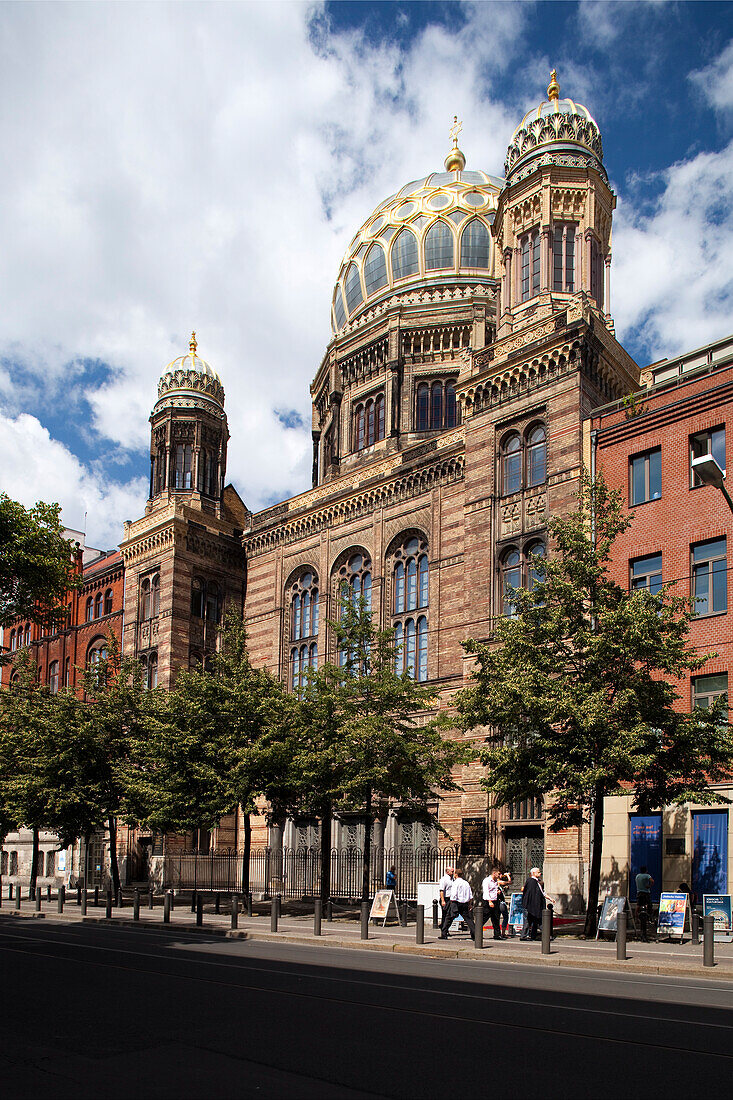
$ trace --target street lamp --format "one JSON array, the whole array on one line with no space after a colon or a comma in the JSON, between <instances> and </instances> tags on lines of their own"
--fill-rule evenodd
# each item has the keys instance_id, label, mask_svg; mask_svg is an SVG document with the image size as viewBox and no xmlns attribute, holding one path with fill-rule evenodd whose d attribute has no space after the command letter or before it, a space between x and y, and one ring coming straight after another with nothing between
<instances>
[{"instance_id":1,"label":"street lamp","mask_svg":"<svg viewBox=\"0 0 733 1100\"><path fill-rule=\"evenodd\" d=\"M720 489L732 513L733 511L733 501L727 490L725 482L726 478L726 473L710 453L691 460L691 470L697 475L704 484L713 485Z\"/></svg>"}]
</instances>

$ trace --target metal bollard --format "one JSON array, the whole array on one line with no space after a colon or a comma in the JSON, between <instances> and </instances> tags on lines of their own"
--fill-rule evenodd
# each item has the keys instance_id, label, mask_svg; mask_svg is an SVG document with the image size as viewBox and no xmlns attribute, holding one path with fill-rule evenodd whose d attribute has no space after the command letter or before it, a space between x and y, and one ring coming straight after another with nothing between
<instances>
[{"instance_id":1,"label":"metal bollard","mask_svg":"<svg viewBox=\"0 0 733 1100\"><path fill-rule=\"evenodd\" d=\"M78 884L76 890L77 888L77 900L76 902L77 906L81 906L81 899L82 889L80 884Z\"/></svg>"},{"instance_id":2,"label":"metal bollard","mask_svg":"<svg viewBox=\"0 0 733 1100\"><path fill-rule=\"evenodd\" d=\"M171 892L167 891L164 897L164 905L163 920L165 924L170 923L171 915Z\"/></svg>"},{"instance_id":3,"label":"metal bollard","mask_svg":"<svg viewBox=\"0 0 733 1100\"><path fill-rule=\"evenodd\" d=\"M109 888L106 893L105 906L105 919L111 919L112 915L112 892Z\"/></svg>"},{"instance_id":4,"label":"metal bollard","mask_svg":"<svg viewBox=\"0 0 733 1100\"><path fill-rule=\"evenodd\" d=\"M277 894L275 900L277 911L278 919L281 915L281 901L282 903L281 895Z\"/></svg>"},{"instance_id":5,"label":"metal bollard","mask_svg":"<svg viewBox=\"0 0 733 1100\"><path fill-rule=\"evenodd\" d=\"M172 889L169 891L170 895L170 903L171 911L175 911L175 905L176 897L175 890Z\"/></svg>"},{"instance_id":6,"label":"metal bollard","mask_svg":"<svg viewBox=\"0 0 733 1100\"><path fill-rule=\"evenodd\" d=\"M425 907L422 905L417 905L416 912L416 944L424 944L424 917Z\"/></svg>"},{"instance_id":7,"label":"metal bollard","mask_svg":"<svg viewBox=\"0 0 733 1100\"><path fill-rule=\"evenodd\" d=\"M370 903L367 901L361 903L361 939L366 941L369 937L369 923Z\"/></svg>"},{"instance_id":8,"label":"metal bollard","mask_svg":"<svg viewBox=\"0 0 733 1100\"><path fill-rule=\"evenodd\" d=\"M94 907L99 907L99 886L95 886L94 891Z\"/></svg>"},{"instance_id":9,"label":"metal bollard","mask_svg":"<svg viewBox=\"0 0 733 1100\"><path fill-rule=\"evenodd\" d=\"M154 907L154 894L153 887L150 885L148 893L149 896L148 901L148 907L151 911Z\"/></svg>"},{"instance_id":10,"label":"metal bollard","mask_svg":"<svg viewBox=\"0 0 733 1100\"><path fill-rule=\"evenodd\" d=\"M546 907L542 912L541 945L541 954L551 954L551 914L549 908Z\"/></svg>"},{"instance_id":11,"label":"metal bollard","mask_svg":"<svg viewBox=\"0 0 733 1100\"><path fill-rule=\"evenodd\" d=\"M238 929L239 898L237 894L232 894L231 901L231 920L230 925L232 929Z\"/></svg>"},{"instance_id":12,"label":"metal bollard","mask_svg":"<svg viewBox=\"0 0 733 1100\"><path fill-rule=\"evenodd\" d=\"M700 915L694 910L691 917L691 939L692 945L699 945L700 941Z\"/></svg>"},{"instance_id":13,"label":"metal bollard","mask_svg":"<svg viewBox=\"0 0 733 1100\"><path fill-rule=\"evenodd\" d=\"M41 903L42 893L40 887L36 889L35 896L35 910L38 914L41 912Z\"/></svg>"},{"instance_id":14,"label":"metal bollard","mask_svg":"<svg viewBox=\"0 0 733 1100\"><path fill-rule=\"evenodd\" d=\"M191 898L191 913L195 913L196 909L196 905L197 891L193 890Z\"/></svg>"},{"instance_id":15,"label":"metal bollard","mask_svg":"<svg viewBox=\"0 0 733 1100\"><path fill-rule=\"evenodd\" d=\"M8 900L12 900L13 898L13 884L9 882L8 891Z\"/></svg>"},{"instance_id":16,"label":"metal bollard","mask_svg":"<svg viewBox=\"0 0 733 1100\"><path fill-rule=\"evenodd\" d=\"M60 885L58 889L57 898L57 911L60 915L63 913L65 898L65 889L64 885Z\"/></svg>"},{"instance_id":17,"label":"metal bollard","mask_svg":"<svg viewBox=\"0 0 733 1100\"><path fill-rule=\"evenodd\" d=\"M625 961L627 957L627 913L625 911L617 913L616 954L617 961Z\"/></svg>"},{"instance_id":18,"label":"metal bollard","mask_svg":"<svg viewBox=\"0 0 733 1100\"><path fill-rule=\"evenodd\" d=\"M314 907L314 936L321 936L322 932L321 930L322 920L322 902L320 898L315 900Z\"/></svg>"},{"instance_id":19,"label":"metal bollard","mask_svg":"<svg viewBox=\"0 0 733 1100\"><path fill-rule=\"evenodd\" d=\"M438 914L439 904L437 899L434 899L432 903L432 923L433 929L437 929L439 926L439 918Z\"/></svg>"},{"instance_id":20,"label":"metal bollard","mask_svg":"<svg viewBox=\"0 0 733 1100\"><path fill-rule=\"evenodd\" d=\"M21 907L21 889L19 884L16 890L15 903L15 909L20 911Z\"/></svg>"},{"instance_id":21,"label":"metal bollard","mask_svg":"<svg viewBox=\"0 0 733 1100\"><path fill-rule=\"evenodd\" d=\"M326 918L327 922L333 922L333 907L332 900L329 898L327 902Z\"/></svg>"},{"instance_id":22,"label":"metal bollard","mask_svg":"<svg viewBox=\"0 0 733 1100\"><path fill-rule=\"evenodd\" d=\"M474 918L475 930L474 945L477 950L483 949L484 945L483 940L483 927L484 919L483 904L479 903L474 908Z\"/></svg>"},{"instance_id":23,"label":"metal bollard","mask_svg":"<svg viewBox=\"0 0 733 1100\"><path fill-rule=\"evenodd\" d=\"M86 917L87 911L87 891L85 887L82 892L81 899L81 915Z\"/></svg>"},{"instance_id":24,"label":"metal bollard","mask_svg":"<svg viewBox=\"0 0 733 1100\"><path fill-rule=\"evenodd\" d=\"M705 915L703 922L703 967L714 967L715 963L714 958L714 919L712 915Z\"/></svg>"},{"instance_id":25,"label":"metal bollard","mask_svg":"<svg viewBox=\"0 0 733 1100\"><path fill-rule=\"evenodd\" d=\"M277 903L277 899L276 897L271 900L271 932L277 932L278 928L279 908Z\"/></svg>"},{"instance_id":26,"label":"metal bollard","mask_svg":"<svg viewBox=\"0 0 733 1100\"><path fill-rule=\"evenodd\" d=\"M198 896L197 894L196 913L196 925L200 927L203 925L203 897L200 893Z\"/></svg>"},{"instance_id":27,"label":"metal bollard","mask_svg":"<svg viewBox=\"0 0 733 1100\"><path fill-rule=\"evenodd\" d=\"M133 921L139 921L140 917L140 892L139 888L135 888L133 898Z\"/></svg>"},{"instance_id":28,"label":"metal bollard","mask_svg":"<svg viewBox=\"0 0 733 1100\"><path fill-rule=\"evenodd\" d=\"M247 916L252 918L253 912L253 904L252 893L248 891L247 896Z\"/></svg>"},{"instance_id":29,"label":"metal bollard","mask_svg":"<svg viewBox=\"0 0 733 1100\"><path fill-rule=\"evenodd\" d=\"M47 887L47 899L49 902L52 898L52 892L51 887L49 884Z\"/></svg>"},{"instance_id":30,"label":"metal bollard","mask_svg":"<svg viewBox=\"0 0 733 1100\"><path fill-rule=\"evenodd\" d=\"M220 915L220 894L217 892L215 896L215 914Z\"/></svg>"},{"instance_id":31,"label":"metal bollard","mask_svg":"<svg viewBox=\"0 0 733 1100\"><path fill-rule=\"evenodd\" d=\"M123 908L123 898L122 891L121 887L118 887L116 893L116 908Z\"/></svg>"},{"instance_id":32,"label":"metal bollard","mask_svg":"<svg viewBox=\"0 0 733 1100\"><path fill-rule=\"evenodd\" d=\"M408 921L408 906L406 902L405 902L400 905L399 909L399 913L400 925L403 927L407 927Z\"/></svg>"}]
</instances>

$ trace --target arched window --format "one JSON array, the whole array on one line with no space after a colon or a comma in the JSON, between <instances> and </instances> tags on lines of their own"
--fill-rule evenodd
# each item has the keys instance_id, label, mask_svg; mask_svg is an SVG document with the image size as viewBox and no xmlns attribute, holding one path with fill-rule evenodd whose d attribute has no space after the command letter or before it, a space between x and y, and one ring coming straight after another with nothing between
<instances>
[{"instance_id":1,"label":"arched window","mask_svg":"<svg viewBox=\"0 0 733 1100\"><path fill-rule=\"evenodd\" d=\"M416 404L416 431L428 430L429 426L429 386L427 382L422 382L417 385Z\"/></svg>"},{"instance_id":2,"label":"arched window","mask_svg":"<svg viewBox=\"0 0 733 1100\"><path fill-rule=\"evenodd\" d=\"M346 324L346 316L341 289L340 286L337 286L334 298L334 313L336 321L336 326L339 330Z\"/></svg>"},{"instance_id":3,"label":"arched window","mask_svg":"<svg viewBox=\"0 0 733 1100\"><path fill-rule=\"evenodd\" d=\"M458 422L458 407L456 399L455 385L451 382L446 382L445 387L445 427L450 428L455 427Z\"/></svg>"},{"instance_id":4,"label":"arched window","mask_svg":"<svg viewBox=\"0 0 733 1100\"><path fill-rule=\"evenodd\" d=\"M360 401L354 408L352 416L352 451L358 451L383 439L385 431L385 412L384 395L380 393L374 397L370 397L365 401Z\"/></svg>"},{"instance_id":5,"label":"arched window","mask_svg":"<svg viewBox=\"0 0 733 1100\"><path fill-rule=\"evenodd\" d=\"M93 620L94 616L94 602L91 596L87 598L85 608L85 621L89 622Z\"/></svg>"},{"instance_id":6,"label":"arched window","mask_svg":"<svg viewBox=\"0 0 733 1100\"><path fill-rule=\"evenodd\" d=\"M104 601L104 614L107 615L111 614L113 610L113 593L111 589L109 589L105 592Z\"/></svg>"},{"instance_id":7,"label":"arched window","mask_svg":"<svg viewBox=\"0 0 733 1100\"><path fill-rule=\"evenodd\" d=\"M405 278L418 272L419 268L418 249L416 236L409 230L405 228L396 236L392 246L391 257L393 278L396 280Z\"/></svg>"},{"instance_id":8,"label":"arched window","mask_svg":"<svg viewBox=\"0 0 733 1100\"><path fill-rule=\"evenodd\" d=\"M31 645L31 624L27 622L25 626L24 639L24 644L26 647Z\"/></svg>"},{"instance_id":9,"label":"arched window","mask_svg":"<svg viewBox=\"0 0 733 1100\"><path fill-rule=\"evenodd\" d=\"M191 615L196 618L204 619L204 606L205 608L204 595L205 585L203 580L199 577L194 577L192 581L191 608Z\"/></svg>"},{"instance_id":10,"label":"arched window","mask_svg":"<svg viewBox=\"0 0 733 1100\"><path fill-rule=\"evenodd\" d=\"M298 692L307 682L306 668L316 668L318 655L319 609L319 587L317 574L311 570L306 570L289 583L286 598L288 594L290 599L289 654L289 689Z\"/></svg>"},{"instance_id":11,"label":"arched window","mask_svg":"<svg viewBox=\"0 0 733 1100\"><path fill-rule=\"evenodd\" d=\"M555 224L553 232L553 290L572 293L574 289L575 277L575 246L576 226L572 224Z\"/></svg>"},{"instance_id":12,"label":"arched window","mask_svg":"<svg viewBox=\"0 0 733 1100\"><path fill-rule=\"evenodd\" d=\"M385 399L383 394L379 394L375 400L376 422L376 440L379 441L385 438Z\"/></svg>"},{"instance_id":13,"label":"arched window","mask_svg":"<svg viewBox=\"0 0 733 1100\"><path fill-rule=\"evenodd\" d=\"M335 591L340 617L344 614L345 605L350 602L352 606L357 606L362 598L367 612L371 613L372 601L372 583L371 560L365 552L359 550L351 553L341 566L336 568L334 573ZM339 654L339 664L343 666L347 663L348 655L346 650L340 649Z\"/></svg>"},{"instance_id":14,"label":"arched window","mask_svg":"<svg viewBox=\"0 0 733 1100\"><path fill-rule=\"evenodd\" d=\"M154 617L159 614L160 582L160 576L156 573L151 580L151 616Z\"/></svg>"},{"instance_id":15,"label":"arched window","mask_svg":"<svg viewBox=\"0 0 733 1100\"><path fill-rule=\"evenodd\" d=\"M535 230L521 238L521 300L524 301L540 293L540 241L539 232Z\"/></svg>"},{"instance_id":16,"label":"arched window","mask_svg":"<svg viewBox=\"0 0 733 1100\"><path fill-rule=\"evenodd\" d=\"M590 288L591 296L595 298L599 308L603 309L604 287L603 271L604 263L600 247L596 240L592 238L591 243L590 272Z\"/></svg>"},{"instance_id":17,"label":"arched window","mask_svg":"<svg viewBox=\"0 0 733 1100\"><path fill-rule=\"evenodd\" d=\"M529 590L533 589L536 583L544 581L545 574L544 565L544 561L546 554L544 543L535 543L527 550L527 586Z\"/></svg>"},{"instance_id":18,"label":"arched window","mask_svg":"<svg viewBox=\"0 0 733 1100\"><path fill-rule=\"evenodd\" d=\"M440 429L443 427L443 386L442 382L434 382L431 388L430 419L431 428Z\"/></svg>"},{"instance_id":19,"label":"arched window","mask_svg":"<svg viewBox=\"0 0 733 1100\"><path fill-rule=\"evenodd\" d=\"M157 652L154 651L148 654L144 654L140 659L143 671L143 685L145 689L150 690L156 688L158 683L158 661Z\"/></svg>"},{"instance_id":20,"label":"arched window","mask_svg":"<svg viewBox=\"0 0 733 1100\"><path fill-rule=\"evenodd\" d=\"M365 408L364 404L360 402L354 409L353 432L353 451L359 451L365 446Z\"/></svg>"},{"instance_id":21,"label":"arched window","mask_svg":"<svg viewBox=\"0 0 733 1100\"><path fill-rule=\"evenodd\" d=\"M66 657L64 664L64 687L68 688L70 685L70 658Z\"/></svg>"},{"instance_id":22,"label":"arched window","mask_svg":"<svg viewBox=\"0 0 733 1100\"><path fill-rule=\"evenodd\" d=\"M220 618L221 602L219 588L217 582L209 581L206 586L206 599L205 616L208 623L218 623Z\"/></svg>"},{"instance_id":23,"label":"arched window","mask_svg":"<svg viewBox=\"0 0 733 1100\"><path fill-rule=\"evenodd\" d=\"M472 219L465 227L461 236L461 267L466 267L480 269L488 269L490 265L490 234L484 223L477 219Z\"/></svg>"},{"instance_id":24,"label":"arched window","mask_svg":"<svg viewBox=\"0 0 733 1100\"><path fill-rule=\"evenodd\" d=\"M145 621L151 618L151 577L146 577L141 582L139 607L140 605L140 621Z\"/></svg>"},{"instance_id":25,"label":"arched window","mask_svg":"<svg viewBox=\"0 0 733 1100\"><path fill-rule=\"evenodd\" d=\"M359 271L356 265L352 263L349 267L344 282L344 286L346 297L346 305L349 315L352 315L357 308L363 303L363 296Z\"/></svg>"},{"instance_id":26,"label":"arched window","mask_svg":"<svg viewBox=\"0 0 733 1100\"><path fill-rule=\"evenodd\" d=\"M453 234L447 223L439 220L430 227L425 237L424 247L425 257L425 271L454 268L454 241Z\"/></svg>"},{"instance_id":27,"label":"arched window","mask_svg":"<svg viewBox=\"0 0 733 1100\"><path fill-rule=\"evenodd\" d=\"M542 484L546 481L546 432L543 425L538 425L531 429L527 437L527 465L528 469L527 482L528 486L536 486Z\"/></svg>"},{"instance_id":28,"label":"arched window","mask_svg":"<svg viewBox=\"0 0 733 1100\"><path fill-rule=\"evenodd\" d=\"M87 670L94 675L98 682L103 682L106 678L106 669L105 665L108 655L106 639L95 639L89 649L87 655Z\"/></svg>"},{"instance_id":29,"label":"arched window","mask_svg":"<svg viewBox=\"0 0 733 1100\"><path fill-rule=\"evenodd\" d=\"M178 444L175 449L174 489L190 489L193 487L192 480L192 470L193 450L191 444Z\"/></svg>"},{"instance_id":30,"label":"arched window","mask_svg":"<svg viewBox=\"0 0 733 1100\"><path fill-rule=\"evenodd\" d=\"M521 557L517 549L510 549L504 555L501 566L502 584L502 611L505 616L512 617L516 614L516 607L512 597L512 590L522 587L522 578Z\"/></svg>"},{"instance_id":31,"label":"arched window","mask_svg":"<svg viewBox=\"0 0 733 1100\"><path fill-rule=\"evenodd\" d=\"M49 690L52 695L58 694L59 688L59 663L57 659L49 664Z\"/></svg>"},{"instance_id":32,"label":"arched window","mask_svg":"<svg viewBox=\"0 0 733 1100\"><path fill-rule=\"evenodd\" d=\"M395 667L398 674L405 672L422 682L428 678L428 620L426 612L429 600L429 569L427 541L420 535L407 533L389 553L392 577L392 626L395 631L395 645L397 649Z\"/></svg>"},{"instance_id":33,"label":"arched window","mask_svg":"<svg viewBox=\"0 0 733 1100\"><path fill-rule=\"evenodd\" d=\"M16 650L16 632L14 628L10 634L10 648L11 652Z\"/></svg>"},{"instance_id":34,"label":"arched window","mask_svg":"<svg viewBox=\"0 0 733 1100\"><path fill-rule=\"evenodd\" d=\"M374 243L368 251L364 265L364 278L367 296L371 295L388 284L385 253L379 244Z\"/></svg>"},{"instance_id":35,"label":"arched window","mask_svg":"<svg viewBox=\"0 0 733 1100\"><path fill-rule=\"evenodd\" d=\"M514 433L506 438L502 447L501 468L502 495L509 495L519 491L522 486L522 448L520 436Z\"/></svg>"},{"instance_id":36,"label":"arched window","mask_svg":"<svg viewBox=\"0 0 733 1100\"><path fill-rule=\"evenodd\" d=\"M98 592L95 598L94 609L94 618L101 618L103 613L103 596L101 592Z\"/></svg>"}]
</instances>

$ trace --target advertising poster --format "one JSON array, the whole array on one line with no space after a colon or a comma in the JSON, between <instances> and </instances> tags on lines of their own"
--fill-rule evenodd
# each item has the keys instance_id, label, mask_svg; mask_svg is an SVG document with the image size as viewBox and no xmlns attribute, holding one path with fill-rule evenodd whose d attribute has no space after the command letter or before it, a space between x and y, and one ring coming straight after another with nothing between
<instances>
[{"instance_id":1,"label":"advertising poster","mask_svg":"<svg viewBox=\"0 0 733 1100\"><path fill-rule=\"evenodd\" d=\"M662 881L662 814L642 815L631 814L629 819L630 831L630 871L629 882L630 898L633 903L637 898L636 883L636 876L644 865L654 880L651 893L653 902L659 901L660 885Z\"/></svg>"},{"instance_id":2,"label":"advertising poster","mask_svg":"<svg viewBox=\"0 0 733 1100\"><path fill-rule=\"evenodd\" d=\"M687 909L688 895L684 893L661 893L660 898L657 928L657 933L669 936L678 936L682 937L684 929L686 911Z\"/></svg>"},{"instance_id":3,"label":"advertising poster","mask_svg":"<svg viewBox=\"0 0 733 1100\"><path fill-rule=\"evenodd\" d=\"M617 921L618 913L624 911L626 904L626 898L617 896L607 895L604 899L603 906L598 926L598 932L617 932Z\"/></svg>"},{"instance_id":4,"label":"advertising poster","mask_svg":"<svg viewBox=\"0 0 733 1100\"><path fill-rule=\"evenodd\" d=\"M375 893L370 913L370 919L380 919L385 923L389 913L390 907L394 898L394 892L391 890L380 890Z\"/></svg>"},{"instance_id":5,"label":"advertising poster","mask_svg":"<svg viewBox=\"0 0 733 1100\"><path fill-rule=\"evenodd\" d=\"M731 895L718 895L708 894L703 896L703 917L712 915L714 919L714 940L722 942L733 942L732 900Z\"/></svg>"},{"instance_id":6,"label":"advertising poster","mask_svg":"<svg viewBox=\"0 0 733 1100\"><path fill-rule=\"evenodd\" d=\"M522 904L522 893L514 893L511 895L509 917L509 926L517 930L522 930L524 922L524 912Z\"/></svg>"}]
</instances>

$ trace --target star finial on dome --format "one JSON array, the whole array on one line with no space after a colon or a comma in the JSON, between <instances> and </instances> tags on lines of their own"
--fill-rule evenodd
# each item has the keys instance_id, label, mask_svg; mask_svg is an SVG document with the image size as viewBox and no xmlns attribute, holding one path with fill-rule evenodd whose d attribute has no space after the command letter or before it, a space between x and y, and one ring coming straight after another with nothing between
<instances>
[{"instance_id":1,"label":"star finial on dome","mask_svg":"<svg viewBox=\"0 0 733 1100\"><path fill-rule=\"evenodd\" d=\"M449 132L453 142L452 147L444 163L447 171L462 171L465 166L466 161L464 155L458 146L458 135L462 129L462 122L459 122L456 115Z\"/></svg>"},{"instance_id":2,"label":"star finial on dome","mask_svg":"<svg viewBox=\"0 0 733 1100\"><path fill-rule=\"evenodd\" d=\"M557 78L557 74L554 68L551 73L550 83L547 89L548 100L553 103L554 110L559 111L559 103L560 87Z\"/></svg>"},{"instance_id":3,"label":"star finial on dome","mask_svg":"<svg viewBox=\"0 0 733 1100\"><path fill-rule=\"evenodd\" d=\"M196 355L197 347L196 335L195 331L192 331L190 343L189 348L191 355Z\"/></svg>"}]
</instances>

